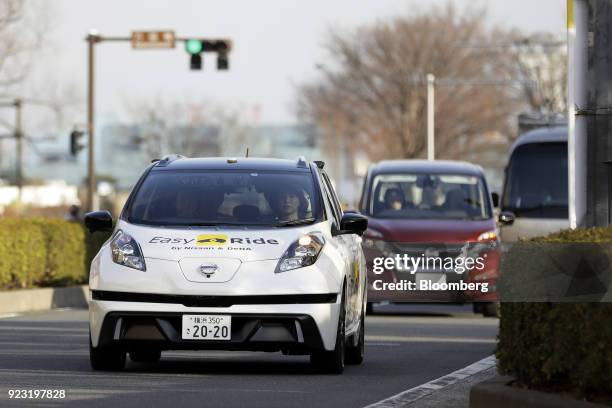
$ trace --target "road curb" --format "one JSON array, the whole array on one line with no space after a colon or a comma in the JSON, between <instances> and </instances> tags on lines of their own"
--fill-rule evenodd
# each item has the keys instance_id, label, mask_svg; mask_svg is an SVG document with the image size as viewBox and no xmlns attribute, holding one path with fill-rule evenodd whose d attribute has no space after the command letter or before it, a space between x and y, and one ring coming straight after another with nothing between
<instances>
[{"instance_id":1,"label":"road curb","mask_svg":"<svg viewBox=\"0 0 612 408\"><path fill-rule=\"evenodd\" d=\"M488 408L492 407L501 408L604 408L604 405L597 404L563 397L557 394L546 393L544 392L513 387L507 385L512 379L512 377L498 375L491 379L482 382L472 387L470 391L470 408Z\"/></svg>"},{"instance_id":2,"label":"road curb","mask_svg":"<svg viewBox=\"0 0 612 408\"><path fill-rule=\"evenodd\" d=\"M0 314L19 313L48 310L57 308L74 307L87 307L89 292L87 284L67 287L57 288L24 289L8 291L0 291Z\"/></svg>"},{"instance_id":3,"label":"road curb","mask_svg":"<svg viewBox=\"0 0 612 408\"><path fill-rule=\"evenodd\" d=\"M369 405L363 408L392 408L408 406L425 397L429 396L450 386L456 384L490 368L495 367L496 363L495 356L491 355L468 366L436 379L424 384L417 386L385 399Z\"/></svg>"}]
</instances>

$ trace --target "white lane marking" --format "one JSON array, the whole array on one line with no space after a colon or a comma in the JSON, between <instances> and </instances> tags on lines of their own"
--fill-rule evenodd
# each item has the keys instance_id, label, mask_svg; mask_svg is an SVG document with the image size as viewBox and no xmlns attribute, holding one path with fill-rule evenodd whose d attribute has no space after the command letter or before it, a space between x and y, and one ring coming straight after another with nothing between
<instances>
[{"instance_id":1,"label":"white lane marking","mask_svg":"<svg viewBox=\"0 0 612 408\"><path fill-rule=\"evenodd\" d=\"M28 326L21 326L1 325L2 330L12 330L21 332L26 331L40 331L59 332L66 333L64 332L81 333L88 333L88 328L76 328L54 327Z\"/></svg>"},{"instance_id":2,"label":"white lane marking","mask_svg":"<svg viewBox=\"0 0 612 408\"><path fill-rule=\"evenodd\" d=\"M365 346L379 346L396 347L401 346L401 343L380 342L369 341L365 341Z\"/></svg>"},{"instance_id":3,"label":"white lane marking","mask_svg":"<svg viewBox=\"0 0 612 408\"><path fill-rule=\"evenodd\" d=\"M495 318L480 318L476 317L472 318L456 317L431 317L395 316L386 315L388 316L372 317L366 317L366 322L373 326L380 325L382 328L391 324L400 325L412 324L441 326L452 325L461 325L463 326L467 324L475 326L499 326L499 319Z\"/></svg>"},{"instance_id":4,"label":"white lane marking","mask_svg":"<svg viewBox=\"0 0 612 408\"><path fill-rule=\"evenodd\" d=\"M59 308L44 310L36 310L26 313L10 313L0 314L0 319L19 317L23 316L27 314L34 314L38 315L42 313L63 312L67 311L80 310L86 311L88 309L84 309L69 307L65 307L63 308Z\"/></svg>"},{"instance_id":5,"label":"white lane marking","mask_svg":"<svg viewBox=\"0 0 612 408\"><path fill-rule=\"evenodd\" d=\"M413 388L407 390L385 399L369 405L363 408L390 408L402 406L415 401L466 378L493 367L497 364L494 354L468 366L436 379Z\"/></svg>"},{"instance_id":6,"label":"white lane marking","mask_svg":"<svg viewBox=\"0 0 612 408\"><path fill-rule=\"evenodd\" d=\"M420 342L425 343L429 342L444 343L476 343L495 344L497 340L493 339L482 338L464 337L454 337L432 336L407 336L385 335L366 335L366 341L376 341L383 342L387 341L394 342Z\"/></svg>"}]
</instances>

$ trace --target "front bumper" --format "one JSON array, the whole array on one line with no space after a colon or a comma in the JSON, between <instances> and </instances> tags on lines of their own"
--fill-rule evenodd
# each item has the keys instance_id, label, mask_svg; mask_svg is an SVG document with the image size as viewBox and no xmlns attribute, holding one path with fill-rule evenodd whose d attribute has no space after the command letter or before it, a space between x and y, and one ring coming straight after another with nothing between
<instances>
[{"instance_id":1,"label":"front bumper","mask_svg":"<svg viewBox=\"0 0 612 408\"><path fill-rule=\"evenodd\" d=\"M243 304L249 299L241 299L236 295L229 306L223 301L216 306L211 306L209 297L201 297L205 303L186 305L179 301L174 303L144 302L137 298L132 298L128 301L106 300L95 300L100 298L99 293L89 303L91 341L93 346L117 347L129 351L150 348L165 350L200 349L269 351L281 351L292 354L305 354L318 350L333 350L335 344L340 304L340 296L330 294L306 296L318 296L319 303L289 303L291 296L278 300L286 303L268 304ZM182 314L219 314L232 316L232 326L231 341L194 340L182 340L181 335ZM154 295L138 294L148 296L160 296Z\"/></svg>"}]
</instances>

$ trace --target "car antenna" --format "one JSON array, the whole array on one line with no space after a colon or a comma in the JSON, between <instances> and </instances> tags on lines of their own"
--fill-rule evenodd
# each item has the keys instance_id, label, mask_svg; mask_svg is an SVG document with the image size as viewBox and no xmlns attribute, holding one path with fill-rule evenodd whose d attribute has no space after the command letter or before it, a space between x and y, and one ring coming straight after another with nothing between
<instances>
[{"instance_id":1,"label":"car antenna","mask_svg":"<svg viewBox=\"0 0 612 408\"><path fill-rule=\"evenodd\" d=\"M246 151L245 157L248 158L249 156L249 149L247 146Z\"/></svg>"}]
</instances>

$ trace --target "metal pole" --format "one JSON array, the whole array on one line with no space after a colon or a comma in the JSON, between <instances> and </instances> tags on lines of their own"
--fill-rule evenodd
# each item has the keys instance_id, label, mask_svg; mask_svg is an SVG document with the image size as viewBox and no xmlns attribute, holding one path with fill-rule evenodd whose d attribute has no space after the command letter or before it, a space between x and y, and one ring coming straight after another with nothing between
<instances>
[{"instance_id":1,"label":"metal pole","mask_svg":"<svg viewBox=\"0 0 612 408\"><path fill-rule=\"evenodd\" d=\"M18 200L20 204L22 201L23 179L23 141L22 118L22 101L19 99L15 99L14 104L16 113L15 120L15 129L16 151L16 182L18 189Z\"/></svg>"},{"instance_id":2,"label":"metal pole","mask_svg":"<svg viewBox=\"0 0 612 408\"><path fill-rule=\"evenodd\" d=\"M586 122L587 118L583 115L576 116L576 109L582 110L587 106L586 91L587 55L588 51L587 47L588 29L587 25L588 15L588 8L585 0L567 0L568 28L568 193L569 221L571 229L585 226L587 187L587 180L586 176L587 168Z\"/></svg>"},{"instance_id":3,"label":"metal pole","mask_svg":"<svg viewBox=\"0 0 612 408\"><path fill-rule=\"evenodd\" d=\"M87 197L87 203L86 207L87 211L93 211L95 204L94 200L96 189L95 160L94 135L95 126L94 109L94 47L96 42L98 42L100 37L92 30L86 38L88 45L88 80L87 123L88 147Z\"/></svg>"},{"instance_id":4,"label":"metal pole","mask_svg":"<svg viewBox=\"0 0 612 408\"><path fill-rule=\"evenodd\" d=\"M435 105L434 101L435 95L434 93L435 77L432 73L427 74L427 160L434 160L435 156L435 143L434 145L435 137L434 133L435 119Z\"/></svg>"}]
</instances>

